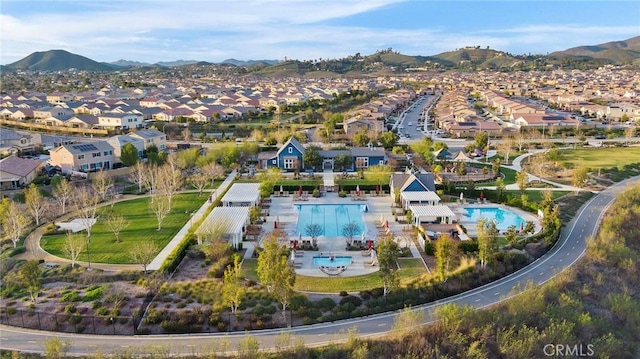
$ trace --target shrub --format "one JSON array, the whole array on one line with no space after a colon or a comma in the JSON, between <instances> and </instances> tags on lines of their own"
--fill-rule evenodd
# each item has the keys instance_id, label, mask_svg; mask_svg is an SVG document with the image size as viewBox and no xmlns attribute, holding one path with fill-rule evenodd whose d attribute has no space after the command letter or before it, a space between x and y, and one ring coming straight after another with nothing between
<instances>
[{"instance_id":1,"label":"shrub","mask_svg":"<svg viewBox=\"0 0 640 359\"><path fill-rule=\"evenodd\" d=\"M64 312L67 313L71 314L76 312L77 310L76 306L72 304L65 306Z\"/></svg>"},{"instance_id":2,"label":"shrub","mask_svg":"<svg viewBox=\"0 0 640 359\"><path fill-rule=\"evenodd\" d=\"M26 251L26 247L22 246L19 246L12 249L9 255L9 257L12 257L19 254L27 252Z\"/></svg>"},{"instance_id":3,"label":"shrub","mask_svg":"<svg viewBox=\"0 0 640 359\"><path fill-rule=\"evenodd\" d=\"M72 324L77 324L81 322L82 321L82 317L78 314L75 314L69 317L69 323Z\"/></svg>"},{"instance_id":4,"label":"shrub","mask_svg":"<svg viewBox=\"0 0 640 359\"><path fill-rule=\"evenodd\" d=\"M77 302L81 300L82 299L81 297L76 290L73 290L62 295L61 300L63 302Z\"/></svg>"},{"instance_id":5,"label":"shrub","mask_svg":"<svg viewBox=\"0 0 640 359\"><path fill-rule=\"evenodd\" d=\"M362 304L362 300L358 297L350 295L343 297L340 301L340 306L345 306L349 304L355 306L353 307L358 307Z\"/></svg>"},{"instance_id":6,"label":"shrub","mask_svg":"<svg viewBox=\"0 0 640 359\"><path fill-rule=\"evenodd\" d=\"M334 300L328 297L326 297L316 302L316 306L320 309L324 311L328 311L333 309L334 307L335 309L336 304ZM343 298L344 299L347 297Z\"/></svg>"},{"instance_id":7,"label":"shrub","mask_svg":"<svg viewBox=\"0 0 640 359\"><path fill-rule=\"evenodd\" d=\"M82 299L83 302L89 302L97 300L102 298L104 291L104 287L102 286L95 286L89 288Z\"/></svg>"},{"instance_id":8,"label":"shrub","mask_svg":"<svg viewBox=\"0 0 640 359\"><path fill-rule=\"evenodd\" d=\"M345 291L340 291L339 295L342 297L344 297L348 296L348 293Z\"/></svg>"}]
</instances>

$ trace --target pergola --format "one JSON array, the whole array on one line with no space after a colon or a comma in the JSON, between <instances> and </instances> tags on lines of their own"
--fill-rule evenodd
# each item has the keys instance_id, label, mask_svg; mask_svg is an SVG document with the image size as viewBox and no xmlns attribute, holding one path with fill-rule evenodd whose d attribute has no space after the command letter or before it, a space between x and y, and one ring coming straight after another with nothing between
<instances>
[{"instance_id":1,"label":"pergola","mask_svg":"<svg viewBox=\"0 0 640 359\"><path fill-rule=\"evenodd\" d=\"M400 194L401 203L402 203L404 209L408 209L409 205L425 204L434 206L439 204L441 199L435 192L429 191L405 191Z\"/></svg>"},{"instance_id":2,"label":"pergola","mask_svg":"<svg viewBox=\"0 0 640 359\"><path fill-rule=\"evenodd\" d=\"M255 206L259 205L260 197L259 189L260 185L259 183L234 183L222 199L223 206L228 207L238 206L245 207Z\"/></svg>"},{"instance_id":3,"label":"pergola","mask_svg":"<svg viewBox=\"0 0 640 359\"><path fill-rule=\"evenodd\" d=\"M244 233L246 227L249 223L249 207L215 207L210 213L200 226L195 233L198 239L198 243L201 244L213 235L222 235L223 237L232 241L233 247L237 249Z\"/></svg>"},{"instance_id":4,"label":"pergola","mask_svg":"<svg viewBox=\"0 0 640 359\"><path fill-rule=\"evenodd\" d=\"M456 215L448 206L444 205L410 205L409 208L412 213L414 225L418 227L421 223L428 222L435 222L446 223L451 224Z\"/></svg>"}]
</instances>

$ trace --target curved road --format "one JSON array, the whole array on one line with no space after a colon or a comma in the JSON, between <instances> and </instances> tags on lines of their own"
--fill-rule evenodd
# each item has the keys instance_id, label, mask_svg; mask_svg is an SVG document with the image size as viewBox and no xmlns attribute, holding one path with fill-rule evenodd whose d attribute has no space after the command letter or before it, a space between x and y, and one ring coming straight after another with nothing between
<instances>
[{"instance_id":1,"label":"curved road","mask_svg":"<svg viewBox=\"0 0 640 359\"><path fill-rule=\"evenodd\" d=\"M522 288L530 281L538 285L545 283L562 270L573 264L583 256L586 250L586 239L595 234L603 214L618 194L631 182L640 182L640 178L636 177L617 184L599 193L583 206L571 222L563 229L560 240L549 252L525 268L497 281L461 294L413 309L424 310L427 323L435 321L435 309L443 304L452 303L482 308L497 304L515 295L514 288ZM53 337L71 340L70 354L93 354L99 349L104 353L119 352L125 351L132 354L143 354L151 351L178 354L191 354L235 350L238 342L246 338L246 333L209 335L114 336L104 336L43 332L0 325L0 348L30 352L43 352L43 340ZM359 336L376 336L384 334L392 329L397 312L338 322L290 329L291 343L301 341L310 346L317 346L347 340L346 330L356 328ZM250 333L259 341L262 349L273 348L281 329Z\"/></svg>"}]
</instances>

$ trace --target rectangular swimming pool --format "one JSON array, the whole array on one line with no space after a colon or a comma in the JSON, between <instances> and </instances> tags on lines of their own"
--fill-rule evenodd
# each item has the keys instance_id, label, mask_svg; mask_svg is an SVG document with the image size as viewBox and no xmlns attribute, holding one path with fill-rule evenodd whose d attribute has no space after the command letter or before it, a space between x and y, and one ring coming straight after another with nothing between
<instances>
[{"instance_id":1,"label":"rectangular swimming pool","mask_svg":"<svg viewBox=\"0 0 640 359\"><path fill-rule=\"evenodd\" d=\"M314 256L311 263L315 266L327 266L331 267L346 266L352 263L352 256Z\"/></svg>"},{"instance_id":2,"label":"rectangular swimming pool","mask_svg":"<svg viewBox=\"0 0 640 359\"><path fill-rule=\"evenodd\" d=\"M296 229L296 235L301 235L306 236L305 227L310 224L319 224L323 229L322 236L329 237L342 237L342 231L345 224L353 222L359 227L358 234L366 232L366 228L363 220L362 213L365 205L360 204L356 205L344 204L337 205L327 204L322 204L318 205L296 205L298 212L298 219Z\"/></svg>"}]
</instances>

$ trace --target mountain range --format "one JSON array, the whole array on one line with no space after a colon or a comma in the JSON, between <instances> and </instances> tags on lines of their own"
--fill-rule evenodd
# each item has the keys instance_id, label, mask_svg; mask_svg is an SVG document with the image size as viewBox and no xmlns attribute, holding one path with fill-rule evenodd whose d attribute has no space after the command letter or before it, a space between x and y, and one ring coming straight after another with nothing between
<instances>
[{"instance_id":1,"label":"mountain range","mask_svg":"<svg viewBox=\"0 0 640 359\"><path fill-rule=\"evenodd\" d=\"M217 65L230 65L245 68L249 71L265 75L280 75L307 74L311 72L332 73L340 74L378 71L383 69L387 71L410 70L429 68L452 69L485 69L504 70L515 69L522 70L539 69L543 67L594 67L608 64L619 65L631 64L640 66L640 35L623 41L614 41L596 45L586 45L555 52L545 55L513 55L502 51L476 46L467 47L430 56L416 56L404 55L389 49L378 51L372 55L362 56L358 54L341 59L293 60L280 61L276 60L247 60L228 59ZM165 67L173 67L189 65L216 65L211 63L192 60L181 60L169 62L160 62L153 64L122 59L111 63L97 62L86 57L63 50L52 50L43 52L35 52L20 60L2 67L2 71L21 70L46 71L57 71L73 69L87 71L111 71L125 68L158 66Z\"/></svg>"}]
</instances>

